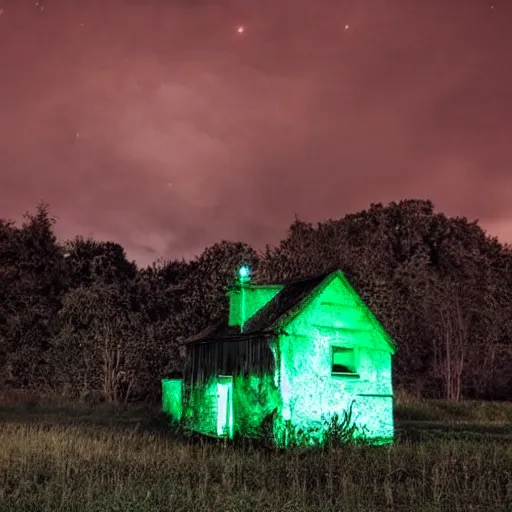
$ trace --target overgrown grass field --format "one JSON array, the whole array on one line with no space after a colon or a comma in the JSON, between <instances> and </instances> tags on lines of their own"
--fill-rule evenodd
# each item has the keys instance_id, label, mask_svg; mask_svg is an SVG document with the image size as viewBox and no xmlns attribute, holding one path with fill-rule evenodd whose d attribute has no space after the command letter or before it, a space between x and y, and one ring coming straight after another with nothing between
<instances>
[{"instance_id":1,"label":"overgrown grass field","mask_svg":"<svg viewBox=\"0 0 512 512\"><path fill-rule=\"evenodd\" d=\"M347 447L324 451L275 451L249 446L236 446L184 438L168 429L162 416L149 409L114 410L102 407L70 406L43 404L4 404L0 409L0 511L68 512L113 511L221 511L402 511L512 511L512 404L427 402L398 405L396 409L397 443L386 447Z\"/></svg>"}]
</instances>

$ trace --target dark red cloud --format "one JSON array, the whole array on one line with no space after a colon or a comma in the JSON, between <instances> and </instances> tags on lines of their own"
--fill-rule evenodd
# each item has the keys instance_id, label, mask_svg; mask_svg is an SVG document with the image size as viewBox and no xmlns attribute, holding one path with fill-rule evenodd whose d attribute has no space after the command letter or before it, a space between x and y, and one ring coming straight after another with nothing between
<instances>
[{"instance_id":1,"label":"dark red cloud","mask_svg":"<svg viewBox=\"0 0 512 512\"><path fill-rule=\"evenodd\" d=\"M15 217L44 199L58 218L58 233L62 238L80 234L117 240L142 264L160 257L189 257L219 239L241 239L257 246L278 241L295 215L314 222L368 207L369 203L412 197L428 198L449 214L479 218L483 226L506 242L512 242L512 69L510 65L512 6L509 1L403 0L332 1L328 0L191 1L135 0L44 0L42 12L32 0L0 0L0 216ZM243 35L235 29L243 23Z\"/></svg>"}]
</instances>

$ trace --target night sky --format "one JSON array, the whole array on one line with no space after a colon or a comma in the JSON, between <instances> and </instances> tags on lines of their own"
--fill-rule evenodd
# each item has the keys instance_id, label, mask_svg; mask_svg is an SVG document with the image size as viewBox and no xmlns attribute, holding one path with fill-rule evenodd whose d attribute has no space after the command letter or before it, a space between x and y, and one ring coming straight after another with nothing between
<instances>
[{"instance_id":1,"label":"night sky","mask_svg":"<svg viewBox=\"0 0 512 512\"><path fill-rule=\"evenodd\" d=\"M15 219L44 199L56 217L59 238L81 235L118 241L140 265L164 258L189 258L210 244L223 239L247 241L257 247L280 241L296 214L303 220L317 222L367 208L370 204L414 197L431 199L441 211L474 219L504 242L512 242L512 0L251 0L0 0L0 217Z\"/></svg>"}]
</instances>

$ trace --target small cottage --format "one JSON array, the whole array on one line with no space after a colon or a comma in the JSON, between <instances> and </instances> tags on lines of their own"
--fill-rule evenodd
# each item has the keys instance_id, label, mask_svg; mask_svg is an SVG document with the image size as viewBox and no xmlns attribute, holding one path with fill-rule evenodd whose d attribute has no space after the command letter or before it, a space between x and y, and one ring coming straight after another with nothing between
<instances>
[{"instance_id":1,"label":"small cottage","mask_svg":"<svg viewBox=\"0 0 512 512\"><path fill-rule=\"evenodd\" d=\"M256 284L251 281L248 269L243 266L236 281L229 289L229 312L224 319L186 341L187 358L183 378L163 380L163 409L176 420L183 422L185 428L208 435L231 438L236 434L253 437L271 434L278 444L288 429L320 435L334 415L347 419L347 411L360 434L379 443L392 441L394 435L393 412L392 357L395 351L394 342L340 271L284 284Z\"/></svg>"}]
</instances>

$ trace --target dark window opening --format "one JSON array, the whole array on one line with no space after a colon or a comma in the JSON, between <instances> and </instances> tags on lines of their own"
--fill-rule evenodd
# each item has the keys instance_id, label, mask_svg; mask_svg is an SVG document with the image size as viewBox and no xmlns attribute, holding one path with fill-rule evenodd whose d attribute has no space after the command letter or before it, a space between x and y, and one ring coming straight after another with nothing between
<instances>
[{"instance_id":1,"label":"dark window opening","mask_svg":"<svg viewBox=\"0 0 512 512\"><path fill-rule=\"evenodd\" d=\"M353 348L337 347L332 347L332 351L331 370L332 374L339 374L352 375L357 376L356 360L355 355L355 351Z\"/></svg>"}]
</instances>

